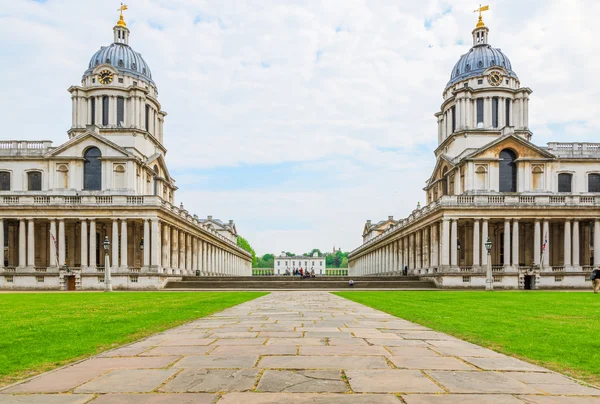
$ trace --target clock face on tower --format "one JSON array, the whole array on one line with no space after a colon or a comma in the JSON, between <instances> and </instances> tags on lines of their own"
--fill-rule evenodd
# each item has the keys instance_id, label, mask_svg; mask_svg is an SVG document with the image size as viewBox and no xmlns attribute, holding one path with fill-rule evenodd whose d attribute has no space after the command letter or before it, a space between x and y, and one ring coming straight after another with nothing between
<instances>
[{"instance_id":1,"label":"clock face on tower","mask_svg":"<svg viewBox=\"0 0 600 404\"><path fill-rule=\"evenodd\" d=\"M500 85L502 81L502 77L501 73L497 71L492 71L488 76L488 82L493 86L498 86Z\"/></svg>"},{"instance_id":2,"label":"clock face on tower","mask_svg":"<svg viewBox=\"0 0 600 404\"><path fill-rule=\"evenodd\" d=\"M98 76L98 79L101 84L110 84L113 80L113 73L108 70L104 70L100 72Z\"/></svg>"}]
</instances>

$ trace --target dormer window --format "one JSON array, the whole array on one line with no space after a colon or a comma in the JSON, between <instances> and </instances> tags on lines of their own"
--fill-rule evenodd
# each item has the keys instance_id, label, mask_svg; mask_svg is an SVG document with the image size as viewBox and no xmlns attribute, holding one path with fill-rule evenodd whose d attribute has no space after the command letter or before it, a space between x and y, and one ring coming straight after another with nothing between
<instances>
[{"instance_id":1,"label":"dormer window","mask_svg":"<svg viewBox=\"0 0 600 404\"><path fill-rule=\"evenodd\" d=\"M110 59L108 58L106 58L105 63L110 64Z\"/></svg>"},{"instance_id":2,"label":"dormer window","mask_svg":"<svg viewBox=\"0 0 600 404\"><path fill-rule=\"evenodd\" d=\"M136 64L134 61L132 64L132 69L136 70L134 69L136 69Z\"/></svg>"},{"instance_id":3,"label":"dormer window","mask_svg":"<svg viewBox=\"0 0 600 404\"><path fill-rule=\"evenodd\" d=\"M146 68L143 68L142 72L144 73L142 74L146 74Z\"/></svg>"},{"instance_id":4,"label":"dormer window","mask_svg":"<svg viewBox=\"0 0 600 404\"><path fill-rule=\"evenodd\" d=\"M471 67L470 68L470 64L467 64L465 69L467 72L470 71Z\"/></svg>"},{"instance_id":5,"label":"dormer window","mask_svg":"<svg viewBox=\"0 0 600 404\"><path fill-rule=\"evenodd\" d=\"M483 68L484 64L483 61L479 61L478 63L478 67Z\"/></svg>"},{"instance_id":6,"label":"dormer window","mask_svg":"<svg viewBox=\"0 0 600 404\"><path fill-rule=\"evenodd\" d=\"M123 67L124 65L124 63L122 59L119 59L118 64L119 67Z\"/></svg>"}]
</instances>

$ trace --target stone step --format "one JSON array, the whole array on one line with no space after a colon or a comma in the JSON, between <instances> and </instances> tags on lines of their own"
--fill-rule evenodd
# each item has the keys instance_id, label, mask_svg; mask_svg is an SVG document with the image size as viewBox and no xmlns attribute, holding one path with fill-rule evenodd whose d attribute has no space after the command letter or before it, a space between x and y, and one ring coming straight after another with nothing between
<instances>
[{"instance_id":1,"label":"stone step","mask_svg":"<svg viewBox=\"0 0 600 404\"><path fill-rule=\"evenodd\" d=\"M290 281L296 281L300 282L310 280L308 279L301 279L300 277L282 276L239 276L211 277L183 276L182 281L222 282L225 281L254 281L267 282ZM319 276L315 278L310 278L311 281L343 281L347 283L351 278L355 281L417 281L421 279L417 276L360 276L356 277L348 276Z\"/></svg>"},{"instance_id":2,"label":"stone step","mask_svg":"<svg viewBox=\"0 0 600 404\"><path fill-rule=\"evenodd\" d=\"M188 281L169 281L165 287L167 289L304 289L349 289L347 281L325 281L304 279L296 281L292 280L283 280L264 282L260 280L246 281L239 281L207 282L202 280ZM357 280L355 283L355 288L368 289L431 289L435 288L434 282L416 280L406 281L369 281Z\"/></svg>"}]
</instances>

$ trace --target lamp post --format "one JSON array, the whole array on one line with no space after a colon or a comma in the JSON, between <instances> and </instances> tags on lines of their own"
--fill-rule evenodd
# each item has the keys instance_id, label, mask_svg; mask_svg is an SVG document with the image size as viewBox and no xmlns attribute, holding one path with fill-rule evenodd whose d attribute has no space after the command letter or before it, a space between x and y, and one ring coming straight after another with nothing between
<instances>
[{"instance_id":1,"label":"lamp post","mask_svg":"<svg viewBox=\"0 0 600 404\"><path fill-rule=\"evenodd\" d=\"M111 278L110 269L109 254L110 242L107 235L106 235L103 245L105 253L105 292L112 292Z\"/></svg>"},{"instance_id":2,"label":"lamp post","mask_svg":"<svg viewBox=\"0 0 600 404\"><path fill-rule=\"evenodd\" d=\"M491 255L492 243L489 237L485 243L485 247L488 255L487 260L486 282L486 291L493 291L493 277L492 272Z\"/></svg>"}]
</instances>

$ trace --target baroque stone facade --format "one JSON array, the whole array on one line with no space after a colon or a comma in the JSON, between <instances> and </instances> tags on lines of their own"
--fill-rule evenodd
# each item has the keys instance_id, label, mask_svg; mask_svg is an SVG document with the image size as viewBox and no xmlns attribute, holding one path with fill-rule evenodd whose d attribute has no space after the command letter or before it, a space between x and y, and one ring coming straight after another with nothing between
<instances>
[{"instance_id":1,"label":"baroque stone facade","mask_svg":"<svg viewBox=\"0 0 600 404\"><path fill-rule=\"evenodd\" d=\"M0 289L103 289L106 266L103 244L106 237L110 241L109 262L113 287L119 289L159 289L169 280L185 274L200 274L206 276L251 275L251 254L237 246L237 230L232 220L227 223L211 217L200 219L182 206L173 206L176 188L165 161L166 150L163 145L163 125L166 114L158 101L158 91L148 66L141 56L129 46L129 30L122 18L114 28L114 43L101 49L93 55L79 86L69 87L72 103L72 125L68 132L69 140L56 148L48 141L0 141L0 256Z\"/></svg>"},{"instance_id":2,"label":"baroque stone facade","mask_svg":"<svg viewBox=\"0 0 600 404\"><path fill-rule=\"evenodd\" d=\"M274 275L282 275L286 274L286 271L291 274L296 270L303 269L303 271L314 271L316 275L322 275L326 274L326 270L325 257L319 257L317 252L312 257L303 255L299 256L288 256L283 252L274 258Z\"/></svg>"},{"instance_id":3,"label":"baroque stone facade","mask_svg":"<svg viewBox=\"0 0 600 404\"><path fill-rule=\"evenodd\" d=\"M486 285L486 267L491 259L494 287L523 289L585 287L590 270L600 265L600 143L549 143L545 148L532 144L528 116L530 88L522 87L507 56L487 43L489 31L481 20L473 31L473 47L459 59L444 90L442 108L436 115L438 122L438 146L435 151L436 165L424 188L427 205L416 209L404 220L394 221L392 217L375 225L368 221L363 231L363 244L349 254L350 275L399 274L406 267L411 274L417 274L434 280L439 287L482 288ZM493 244L489 256L485 244L488 239Z\"/></svg>"}]
</instances>

